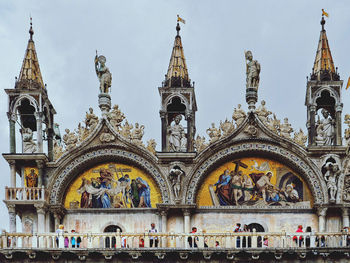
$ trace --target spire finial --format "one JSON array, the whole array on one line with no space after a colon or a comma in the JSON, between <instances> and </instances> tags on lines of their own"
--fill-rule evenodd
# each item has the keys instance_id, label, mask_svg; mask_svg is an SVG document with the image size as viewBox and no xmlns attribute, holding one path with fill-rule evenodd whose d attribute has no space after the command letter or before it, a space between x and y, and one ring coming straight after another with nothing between
<instances>
[{"instance_id":1,"label":"spire finial","mask_svg":"<svg viewBox=\"0 0 350 263\"><path fill-rule=\"evenodd\" d=\"M30 39L31 41L34 33L32 26L32 17L30 17L30 30L29 31L30 35Z\"/></svg>"},{"instance_id":2,"label":"spire finial","mask_svg":"<svg viewBox=\"0 0 350 263\"><path fill-rule=\"evenodd\" d=\"M323 8L322 11L322 17L321 22L320 22L322 27L322 31L324 31L324 29L325 21L324 16L329 17L329 15Z\"/></svg>"},{"instance_id":3,"label":"spire finial","mask_svg":"<svg viewBox=\"0 0 350 263\"><path fill-rule=\"evenodd\" d=\"M179 24L178 22L176 27L177 35L178 37L179 35L180 29L181 29Z\"/></svg>"}]
</instances>

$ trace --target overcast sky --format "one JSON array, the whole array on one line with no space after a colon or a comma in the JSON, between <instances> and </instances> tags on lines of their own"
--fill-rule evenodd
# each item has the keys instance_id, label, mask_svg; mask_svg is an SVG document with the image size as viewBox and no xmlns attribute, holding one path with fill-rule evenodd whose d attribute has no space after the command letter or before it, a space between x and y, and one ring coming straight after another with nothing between
<instances>
[{"instance_id":1,"label":"overcast sky","mask_svg":"<svg viewBox=\"0 0 350 263\"><path fill-rule=\"evenodd\" d=\"M34 39L43 79L47 86L49 97L57 112L55 120L60 126L62 135L65 128L75 129L85 116L85 112L91 107L100 115L98 104L98 91L99 83L94 70L94 58L96 49L107 58L107 64L113 76L111 97L113 104L118 104L130 123L138 122L145 125L145 141L154 138L157 142L157 150L160 150L160 101L158 89L166 74L174 40L177 13L186 20L186 24L181 26L181 36L190 78L194 81L198 108L196 119L197 133L203 135L212 122L219 124L220 120L231 119L233 109L239 102L246 111L245 92L245 67L244 50L252 50L254 58L260 62L262 68L260 77L259 102L264 98L268 109L275 113L279 119L288 118L294 129L302 128L305 132L306 108L304 104L306 88L306 76L311 74L320 32L321 8L325 9L330 15L325 26L335 65L344 81L343 96L344 107L343 114L350 112L349 93L344 90L350 71L349 47L350 1L209 1L77 1L10 1L0 0L0 89L14 88L14 80L19 74L29 35L29 16L33 16ZM4 91L0 98L0 152L9 152L7 109L7 96ZM4 199L4 187L10 184L10 171L7 163L0 157L1 180L0 187L0 198ZM1 228L8 229L7 209L2 202L0 206Z\"/></svg>"}]
</instances>

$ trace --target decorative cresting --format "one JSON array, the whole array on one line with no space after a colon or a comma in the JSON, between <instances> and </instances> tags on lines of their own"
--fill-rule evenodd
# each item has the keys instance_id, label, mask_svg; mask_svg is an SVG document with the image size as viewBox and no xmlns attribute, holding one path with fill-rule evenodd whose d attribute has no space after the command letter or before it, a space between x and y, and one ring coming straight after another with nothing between
<instances>
[{"instance_id":1,"label":"decorative cresting","mask_svg":"<svg viewBox=\"0 0 350 263\"><path fill-rule=\"evenodd\" d=\"M282 163L286 163L287 166L292 167L295 171L300 172L300 176L302 176L308 184L313 195L315 204L320 204L328 202L328 196L326 187L320 178L322 177L314 164L305 162L305 158L301 158L294 153L282 147L269 143L256 141L254 142L249 142L241 143L227 147L208 158L205 158L197 167L191 176L186 191L186 198L185 202L188 204L193 204L200 186L200 184L211 171L213 169L232 156L234 158L239 158L239 156L269 156L278 160Z\"/></svg>"},{"instance_id":2,"label":"decorative cresting","mask_svg":"<svg viewBox=\"0 0 350 263\"><path fill-rule=\"evenodd\" d=\"M103 162L107 162L113 160L126 161L144 170L155 180L160 190L163 203L169 203L170 201L168 186L164 175L148 160L134 153L122 149L104 148L106 149L93 150L85 153L76 158L66 165L64 169L59 171L59 173L53 175L51 182L55 182L50 186L50 204L55 205L62 204L65 191L74 177L78 175L80 171L84 170L93 163L95 164Z\"/></svg>"}]
</instances>

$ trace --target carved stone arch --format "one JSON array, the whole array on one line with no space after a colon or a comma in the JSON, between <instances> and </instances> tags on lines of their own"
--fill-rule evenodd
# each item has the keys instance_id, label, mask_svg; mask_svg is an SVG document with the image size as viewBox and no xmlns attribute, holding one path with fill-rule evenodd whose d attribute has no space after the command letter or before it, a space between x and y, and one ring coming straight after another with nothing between
<instances>
[{"instance_id":1,"label":"carved stone arch","mask_svg":"<svg viewBox=\"0 0 350 263\"><path fill-rule=\"evenodd\" d=\"M167 107L171 102L174 98L178 97L180 99L181 103L183 103L185 106L187 111L190 110L189 103L188 104L188 99L186 97L179 93L175 93L171 95L170 95L165 102L164 106Z\"/></svg>"},{"instance_id":2,"label":"carved stone arch","mask_svg":"<svg viewBox=\"0 0 350 263\"><path fill-rule=\"evenodd\" d=\"M327 189L320 171L316 165L312 162L300 157L300 155L280 146L267 142L241 142L218 151L214 154L201 159L196 166L189 175L189 180L187 184L185 199L186 204L192 204L196 202L196 197L201 184L204 181L208 174L222 164L234 158L238 158L252 156L256 156L260 154L266 158L270 158L290 167L302 177L306 182L312 194L315 204L322 204L328 202L328 196Z\"/></svg>"},{"instance_id":3,"label":"carved stone arch","mask_svg":"<svg viewBox=\"0 0 350 263\"><path fill-rule=\"evenodd\" d=\"M21 104L22 100L27 99L29 101L30 105L34 107L35 111L35 112L39 112L39 107L37 101L31 96L27 94L21 94L13 103L10 110L11 112L16 113L17 109Z\"/></svg>"},{"instance_id":4,"label":"carved stone arch","mask_svg":"<svg viewBox=\"0 0 350 263\"><path fill-rule=\"evenodd\" d=\"M316 93L313 99L312 104L316 105L316 103L317 99L321 97L322 96L322 92L325 91L329 92L330 96L334 98L335 100L335 104L340 103L340 98L338 94L334 92L335 91L328 87L321 87Z\"/></svg>"},{"instance_id":5,"label":"carved stone arch","mask_svg":"<svg viewBox=\"0 0 350 263\"><path fill-rule=\"evenodd\" d=\"M49 201L51 205L63 204L66 191L70 185L82 171L104 162L115 161L123 161L128 164L134 165L148 173L154 180L159 188L162 198L162 202L166 204L170 203L170 192L168 183L166 178L160 171L152 161L146 159L135 153L123 149L107 148L101 149L90 149L89 151L85 151L80 155L71 160L61 169L57 169L57 172L53 174L50 183L49 190L50 194Z\"/></svg>"},{"instance_id":6,"label":"carved stone arch","mask_svg":"<svg viewBox=\"0 0 350 263\"><path fill-rule=\"evenodd\" d=\"M104 233L104 231L107 227L111 225L115 225L119 227L122 231L123 232L127 232L125 226L120 223L121 222L111 221L106 222L108 223L103 224L103 225L100 229L100 233Z\"/></svg>"}]
</instances>

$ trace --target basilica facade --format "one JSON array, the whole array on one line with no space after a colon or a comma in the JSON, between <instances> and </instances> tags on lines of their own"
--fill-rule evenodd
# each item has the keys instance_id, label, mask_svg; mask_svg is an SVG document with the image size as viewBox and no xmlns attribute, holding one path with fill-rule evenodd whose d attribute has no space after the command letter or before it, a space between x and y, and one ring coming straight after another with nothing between
<instances>
[{"instance_id":1,"label":"basilica facade","mask_svg":"<svg viewBox=\"0 0 350 263\"><path fill-rule=\"evenodd\" d=\"M95 54L95 68L99 83L98 103L101 113L95 113L91 107L75 131L66 129L62 135L54 117L56 113L42 78L34 43L32 26L23 64L14 88L5 90L8 96L9 153L2 153L10 168L11 185L6 188L5 204L8 208L10 230L1 234L0 255L3 261L16 262L27 260L34 262L127 262L131 261L148 262L159 260L170 262L211 260L215 262L238 261L277 261L294 262L303 259L313 261L347 261L350 252L348 236L350 197L350 181L348 141L350 137L350 115L343 116L342 89L343 83L334 65L325 29L325 21L322 16L320 36L314 66L306 84L305 104L307 115L306 131L292 128L287 118L281 121L266 106L265 101L258 102L260 65L251 51L246 52L247 69L246 94L247 111L240 105L234 108L232 120L221 121L217 128L214 123L206 130L209 140L196 133L196 120L197 104L194 84L189 77L180 34L180 19L177 24L175 40L167 73L159 91L160 98L161 144L157 152L155 140L143 141L144 125L130 123L117 104L113 104L110 92L112 74L107 67L106 56ZM16 142L21 145L21 151L17 151Z\"/></svg>"}]
</instances>

